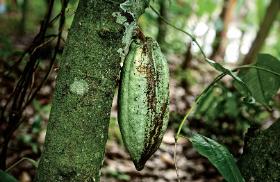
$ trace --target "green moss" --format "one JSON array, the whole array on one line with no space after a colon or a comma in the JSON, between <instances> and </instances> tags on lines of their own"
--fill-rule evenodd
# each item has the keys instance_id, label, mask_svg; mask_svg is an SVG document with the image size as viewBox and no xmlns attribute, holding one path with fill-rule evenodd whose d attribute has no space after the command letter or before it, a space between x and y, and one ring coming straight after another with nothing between
<instances>
[{"instance_id":1,"label":"green moss","mask_svg":"<svg viewBox=\"0 0 280 182\"><path fill-rule=\"evenodd\" d=\"M247 134L246 144L244 148L244 152L239 161L238 164L243 175L246 181L263 182L278 182L280 178L280 139L279 141L280 135L280 120L279 120L270 127L270 128L264 131L260 132L255 132Z\"/></svg>"}]
</instances>

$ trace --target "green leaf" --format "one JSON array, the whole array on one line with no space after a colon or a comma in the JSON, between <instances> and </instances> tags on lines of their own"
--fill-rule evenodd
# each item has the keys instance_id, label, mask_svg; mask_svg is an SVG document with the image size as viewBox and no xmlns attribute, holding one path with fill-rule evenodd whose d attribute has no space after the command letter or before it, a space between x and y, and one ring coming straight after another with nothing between
<instances>
[{"instance_id":1,"label":"green leaf","mask_svg":"<svg viewBox=\"0 0 280 182\"><path fill-rule=\"evenodd\" d=\"M218 170L228 182L244 182L244 180L237 166L233 157L227 149L223 146L215 141L204 136L200 135L196 133L191 133L188 137L191 142L192 142L193 146L200 154L208 159Z\"/></svg>"},{"instance_id":2,"label":"green leaf","mask_svg":"<svg viewBox=\"0 0 280 182\"><path fill-rule=\"evenodd\" d=\"M1 170L0 171L0 181L3 182L18 182L14 177L7 173Z\"/></svg>"},{"instance_id":3,"label":"green leaf","mask_svg":"<svg viewBox=\"0 0 280 182\"><path fill-rule=\"evenodd\" d=\"M260 103L265 105L268 106L273 96L275 96L280 87L280 77L276 75L266 71L254 68L250 68L245 70L240 71L239 76L246 84L252 92L252 96ZM276 58L268 54L259 54L257 58L257 60L254 66L275 72L276 73L280 74L280 61Z\"/></svg>"}]
</instances>

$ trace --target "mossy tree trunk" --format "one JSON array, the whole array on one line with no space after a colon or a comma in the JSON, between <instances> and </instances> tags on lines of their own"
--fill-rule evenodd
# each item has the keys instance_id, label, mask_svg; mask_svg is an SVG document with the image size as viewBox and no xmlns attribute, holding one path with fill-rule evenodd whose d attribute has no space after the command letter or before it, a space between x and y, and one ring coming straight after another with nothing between
<instances>
[{"instance_id":1,"label":"mossy tree trunk","mask_svg":"<svg viewBox=\"0 0 280 182\"><path fill-rule=\"evenodd\" d=\"M113 12L121 12L120 3L125 0L116 0L112 1L106 0L80 0L79 5L68 38L63 55L57 80L56 90L54 95L53 104L48 125L44 150L39 165L36 177L36 181L43 182L54 182L59 181L63 182L72 181L79 182L94 181L99 181L100 171L104 155L105 145L107 138L111 107L114 93L120 70L120 58L117 50L122 47L122 39L124 32L124 27L116 22L116 18L112 16ZM144 3L140 0L134 0L136 8L134 13L138 15L144 12L144 8L148 1Z\"/></svg>"},{"instance_id":2,"label":"mossy tree trunk","mask_svg":"<svg viewBox=\"0 0 280 182\"><path fill-rule=\"evenodd\" d=\"M280 176L280 139L279 141L280 135L280 119L274 123L271 127L266 130L262 131L250 131L246 134L244 150L243 154L238 162L241 172L245 178L246 182L279 182Z\"/></svg>"}]
</instances>

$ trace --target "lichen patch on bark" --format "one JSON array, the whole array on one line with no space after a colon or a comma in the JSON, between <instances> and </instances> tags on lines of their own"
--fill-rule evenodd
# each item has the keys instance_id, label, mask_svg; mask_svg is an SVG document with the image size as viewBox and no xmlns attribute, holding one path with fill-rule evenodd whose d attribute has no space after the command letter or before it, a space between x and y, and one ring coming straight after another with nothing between
<instances>
[{"instance_id":1,"label":"lichen patch on bark","mask_svg":"<svg viewBox=\"0 0 280 182\"><path fill-rule=\"evenodd\" d=\"M75 78L73 83L70 86L70 90L71 92L81 96L87 93L89 89L89 85L88 84L85 80L81 79L79 79Z\"/></svg>"}]
</instances>

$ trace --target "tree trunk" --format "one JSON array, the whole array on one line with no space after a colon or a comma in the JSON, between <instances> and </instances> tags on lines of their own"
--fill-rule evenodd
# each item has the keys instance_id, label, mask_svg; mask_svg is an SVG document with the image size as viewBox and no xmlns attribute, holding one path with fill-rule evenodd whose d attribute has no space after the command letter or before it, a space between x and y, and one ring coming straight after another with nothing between
<instances>
[{"instance_id":1,"label":"tree trunk","mask_svg":"<svg viewBox=\"0 0 280 182\"><path fill-rule=\"evenodd\" d=\"M215 39L213 45L213 51L210 57L210 59L215 59L218 57L223 60L224 55L225 51L226 41L227 39L226 35L228 31L228 27L232 19L232 17L233 11L236 5L237 0L224 0L224 3L223 8L219 17L223 24L223 26L221 29L217 30Z\"/></svg>"},{"instance_id":2,"label":"tree trunk","mask_svg":"<svg viewBox=\"0 0 280 182\"><path fill-rule=\"evenodd\" d=\"M243 64L251 64L255 59L257 55L260 51L266 39L273 24L273 22L277 19L277 15L280 8L280 1L278 0L271 0L271 2L266 11L266 13L262 22L260 26L260 28L254 41L253 42L251 47L248 53L245 57L243 61Z\"/></svg>"},{"instance_id":3,"label":"tree trunk","mask_svg":"<svg viewBox=\"0 0 280 182\"><path fill-rule=\"evenodd\" d=\"M120 59L118 49L123 47L122 40L124 29L121 25L116 23L116 18L111 15L115 12L120 12L119 3L122 0L106 1L94 1L80 0L64 51L57 80L56 90L54 95L53 104L48 125L44 150L39 165L36 177L36 181L42 182L57 181L66 182L71 181L80 182L95 182L99 181L100 171L102 164L104 155L105 145L107 138L111 107L114 93L120 69ZM136 0L134 10L136 15L142 14L148 1Z\"/></svg>"},{"instance_id":4,"label":"tree trunk","mask_svg":"<svg viewBox=\"0 0 280 182\"><path fill-rule=\"evenodd\" d=\"M245 142L244 151L238 163L240 170L246 181L251 182L278 182L280 178L280 167L279 163L280 159L280 120L277 120L271 127L264 131L260 132L253 131L246 134Z\"/></svg>"}]
</instances>

